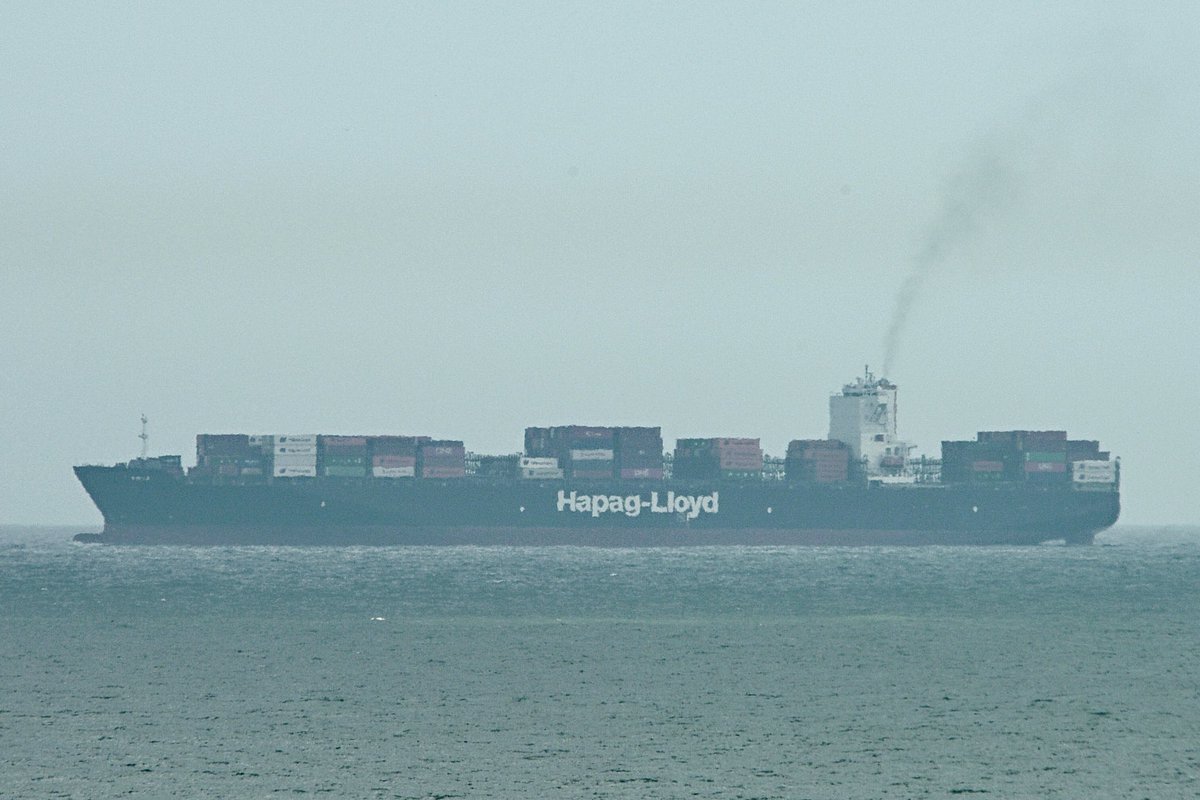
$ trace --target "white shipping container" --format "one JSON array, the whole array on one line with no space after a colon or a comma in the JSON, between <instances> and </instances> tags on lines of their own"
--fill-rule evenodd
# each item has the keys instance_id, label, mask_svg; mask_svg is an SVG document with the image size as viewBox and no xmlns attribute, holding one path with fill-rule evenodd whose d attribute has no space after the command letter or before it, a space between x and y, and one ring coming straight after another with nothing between
<instances>
[{"instance_id":1,"label":"white shipping container","mask_svg":"<svg viewBox=\"0 0 1200 800\"><path fill-rule=\"evenodd\" d=\"M1106 472L1115 473L1116 469L1116 463L1111 461L1091 460L1072 461L1072 470L1075 472Z\"/></svg>"},{"instance_id":2,"label":"white shipping container","mask_svg":"<svg viewBox=\"0 0 1200 800\"><path fill-rule=\"evenodd\" d=\"M316 477L317 473L315 463L311 466L303 466L281 465L277 463L274 467L273 473L275 477Z\"/></svg>"},{"instance_id":3,"label":"white shipping container","mask_svg":"<svg viewBox=\"0 0 1200 800\"><path fill-rule=\"evenodd\" d=\"M526 468L521 470L522 477L526 479L563 479L564 471L560 468Z\"/></svg>"},{"instance_id":4,"label":"white shipping container","mask_svg":"<svg viewBox=\"0 0 1200 800\"><path fill-rule=\"evenodd\" d=\"M276 444L305 445L311 445L315 446L318 438L316 434L292 434L290 435L275 435L274 440Z\"/></svg>"},{"instance_id":5,"label":"white shipping container","mask_svg":"<svg viewBox=\"0 0 1200 800\"><path fill-rule=\"evenodd\" d=\"M1115 483L1116 479L1115 473L1109 474L1095 473L1091 474L1087 473L1077 473L1072 476L1074 481L1078 483Z\"/></svg>"},{"instance_id":6,"label":"white shipping container","mask_svg":"<svg viewBox=\"0 0 1200 800\"><path fill-rule=\"evenodd\" d=\"M415 477L415 467L386 467L376 466L372 468L372 476L379 478L398 478Z\"/></svg>"},{"instance_id":7,"label":"white shipping container","mask_svg":"<svg viewBox=\"0 0 1200 800\"><path fill-rule=\"evenodd\" d=\"M521 457L520 462L520 468L541 468L556 469L560 466L557 458L536 457Z\"/></svg>"},{"instance_id":8,"label":"white shipping container","mask_svg":"<svg viewBox=\"0 0 1200 800\"><path fill-rule=\"evenodd\" d=\"M614 451L611 449L581 449L577 450L570 450L570 457L572 461L611 461L614 457Z\"/></svg>"},{"instance_id":9,"label":"white shipping container","mask_svg":"<svg viewBox=\"0 0 1200 800\"><path fill-rule=\"evenodd\" d=\"M276 454L273 460L275 464L300 465L316 464L317 458L315 454L286 454Z\"/></svg>"},{"instance_id":10,"label":"white shipping container","mask_svg":"<svg viewBox=\"0 0 1200 800\"><path fill-rule=\"evenodd\" d=\"M276 457L283 455L302 455L316 457L317 449L315 445L301 445L277 444L274 449Z\"/></svg>"}]
</instances>

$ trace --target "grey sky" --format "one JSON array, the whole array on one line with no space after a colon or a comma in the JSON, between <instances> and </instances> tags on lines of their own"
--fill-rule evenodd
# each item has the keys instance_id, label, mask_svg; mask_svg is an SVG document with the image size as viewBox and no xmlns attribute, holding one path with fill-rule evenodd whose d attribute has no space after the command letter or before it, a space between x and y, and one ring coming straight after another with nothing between
<instances>
[{"instance_id":1,"label":"grey sky","mask_svg":"<svg viewBox=\"0 0 1200 800\"><path fill-rule=\"evenodd\" d=\"M1125 522L1200 522L1194 463L1200 446L1189 409L1200 392L1196 312L1200 297L1200 13L1193 4L563 4L35 4L5 5L0 48L0 522L94 523L100 519L69 471L73 463L118 461L137 453L138 414L150 415L153 451L193 453L195 432L403 432L462 438L478 452L515 452L525 425L576 422L663 425L664 436L761 435L769 452L827 431L827 396L869 363L882 364L889 327L897 329L891 376L900 386L901 432L933 455L940 441L994 428L1066 428L1123 456ZM900 325L892 315L906 285L911 301Z\"/></svg>"}]
</instances>

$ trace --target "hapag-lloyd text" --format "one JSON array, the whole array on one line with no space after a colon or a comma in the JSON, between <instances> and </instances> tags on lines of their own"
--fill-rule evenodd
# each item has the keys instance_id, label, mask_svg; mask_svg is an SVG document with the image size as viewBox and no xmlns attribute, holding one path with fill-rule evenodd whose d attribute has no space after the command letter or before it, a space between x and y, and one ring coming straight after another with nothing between
<instances>
[{"instance_id":1,"label":"hapag-lloyd text","mask_svg":"<svg viewBox=\"0 0 1200 800\"><path fill-rule=\"evenodd\" d=\"M668 490L663 498L658 491L649 492L649 499L644 499L641 494L625 495L590 495L572 491L558 490L557 510L589 514L595 518L607 513L620 513L630 517L638 517L644 509L652 513L681 513L688 519L696 519L701 513L716 514L719 510L719 492L715 491L707 495L678 495Z\"/></svg>"}]
</instances>

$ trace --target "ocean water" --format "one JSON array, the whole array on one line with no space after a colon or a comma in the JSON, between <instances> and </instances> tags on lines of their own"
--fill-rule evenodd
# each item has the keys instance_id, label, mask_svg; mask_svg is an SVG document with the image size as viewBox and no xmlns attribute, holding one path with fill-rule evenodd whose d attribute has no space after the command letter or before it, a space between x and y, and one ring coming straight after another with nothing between
<instances>
[{"instance_id":1,"label":"ocean water","mask_svg":"<svg viewBox=\"0 0 1200 800\"><path fill-rule=\"evenodd\" d=\"M1200 796L1200 528L1117 528L1090 547L890 548L711 548L656 550L437 548L184 548L78 545L67 530L0 528L0 798L206 797L253 798L312 795L363 798L898 798L980 795L1008 798L1189 798Z\"/></svg>"}]
</instances>

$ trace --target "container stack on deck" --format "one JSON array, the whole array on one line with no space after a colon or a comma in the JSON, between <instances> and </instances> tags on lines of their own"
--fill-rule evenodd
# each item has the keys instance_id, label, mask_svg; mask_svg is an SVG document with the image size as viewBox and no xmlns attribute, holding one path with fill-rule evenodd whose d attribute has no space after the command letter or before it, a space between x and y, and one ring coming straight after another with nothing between
<instances>
[{"instance_id":1,"label":"container stack on deck","mask_svg":"<svg viewBox=\"0 0 1200 800\"><path fill-rule=\"evenodd\" d=\"M673 461L673 474L676 479L762 478L763 456L759 439L739 438L686 438L677 440Z\"/></svg>"},{"instance_id":2,"label":"container stack on deck","mask_svg":"<svg viewBox=\"0 0 1200 800\"><path fill-rule=\"evenodd\" d=\"M660 427L620 427L615 430L615 449L616 477L625 480L660 480L663 476L663 442Z\"/></svg>"},{"instance_id":3,"label":"container stack on deck","mask_svg":"<svg viewBox=\"0 0 1200 800\"><path fill-rule=\"evenodd\" d=\"M1089 473L1098 477L1078 480L1079 483L1116 483L1116 468L1109 461L1109 452L1099 450L1099 442L1090 440L1068 440L1066 431L980 431L975 441L942 441L942 480L948 483L1014 481L1053 484L1069 483L1078 475Z\"/></svg>"},{"instance_id":4,"label":"container stack on deck","mask_svg":"<svg viewBox=\"0 0 1200 800\"><path fill-rule=\"evenodd\" d=\"M273 476L277 478L282 477L317 477L317 435L313 434L292 435L276 435L273 440Z\"/></svg>"},{"instance_id":5,"label":"container stack on deck","mask_svg":"<svg viewBox=\"0 0 1200 800\"><path fill-rule=\"evenodd\" d=\"M197 465L194 474L228 479L240 477L243 469L257 468L262 475L262 455L252 449L249 442L250 437L244 434L199 434L196 438Z\"/></svg>"},{"instance_id":6,"label":"container stack on deck","mask_svg":"<svg viewBox=\"0 0 1200 800\"><path fill-rule=\"evenodd\" d=\"M669 458L671 477L685 480L762 479L765 459L758 438L687 438L677 440L674 452L664 457L661 427L567 426L526 428L524 455L471 457L472 474L495 479L574 480L663 480L665 458ZM188 474L204 481L253 483L267 480L316 477L341 479L462 478L468 474L465 448L461 440L433 440L425 436L383 436L201 434L196 437L197 463ZM1065 431L978 431L976 441L942 441L941 480L946 483L1025 483L1069 486L1088 491L1112 490L1119 480L1119 467L1095 440L1070 440ZM794 440L789 443L782 476L789 482L842 483L863 477L847 445L838 440ZM177 456L137 461L138 468L182 473L181 460Z\"/></svg>"},{"instance_id":7,"label":"container stack on deck","mask_svg":"<svg viewBox=\"0 0 1200 800\"><path fill-rule=\"evenodd\" d=\"M369 438L369 449L371 453L371 473L373 477L391 479L416 477L417 447L426 437L400 436L377 436Z\"/></svg>"},{"instance_id":8,"label":"container stack on deck","mask_svg":"<svg viewBox=\"0 0 1200 800\"><path fill-rule=\"evenodd\" d=\"M553 439L558 441L557 447L567 477L577 479L611 479L614 475L614 433L611 427L574 425L551 429Z\"/></svg>"},{"instance_id":9,"label":"container stack on deck","mask_svg":"<svg viewBox=\"0 0 1200 800\"><path fill-rule=\"evenodd\" d=\"M851 451L845 443L837 440L827 439L823 440L794 440L789 443L785 463L785 476L787 481L813 483L840 483L849 480Z\"/></svg>"},{"instance_id":10,"label":"container stack on deck","mask_svg":"<svg viewBox=\"0 0 1200 800\"><path fill-rule=\"evenodd\" d=\"M461 440L431 440L419 443L417 464L420 477L445 479L454 478L464 478L466 474L465 463L465 447Z\"/></svg>"},{"instance_id":11,"label":"container stack on deck","mask_svg":"<svg viewBox=\"0 0 1200 800\"><path fill-rule=\"evenodd\" d=\"M525 455L519 460L520 477L531 479L553 479L557 478L647 480L663 478L663 459L661 427L623 427L571 425L548 427L531 427L525 429Z\"/></svg>"},{"instance_id":12,"label":"container stack on deck","mask_svg":"<svg viewBox=\"0 0 1200 800\"><path fill-rule=\"evenodd\" d=\"M368 474L368 457L367 436L345 436L323 435L318 437L319 474L326 477L347 478L362 478Z\"/></svg>"}]
</instances>

